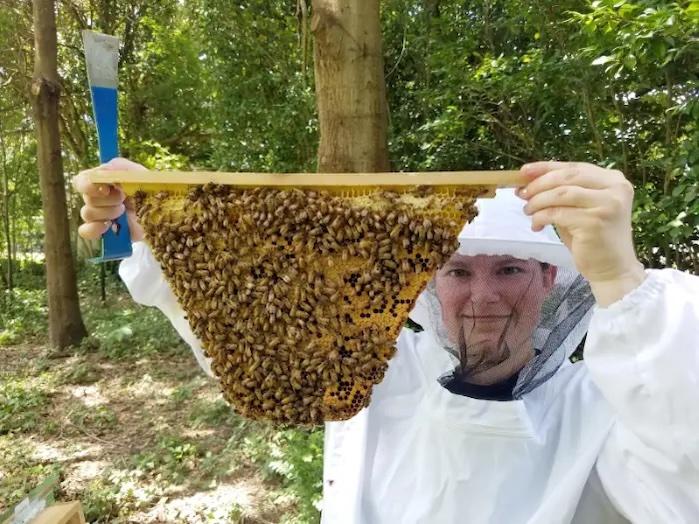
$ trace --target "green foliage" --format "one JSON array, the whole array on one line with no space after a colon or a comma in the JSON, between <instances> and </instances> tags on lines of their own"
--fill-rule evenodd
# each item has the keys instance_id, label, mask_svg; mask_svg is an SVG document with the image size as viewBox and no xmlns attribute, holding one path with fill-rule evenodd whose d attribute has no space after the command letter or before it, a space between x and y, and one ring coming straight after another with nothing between
<instances>
[{"instance_id":1,"label":"green foliage","mask_svg":"<svg viewBox=\"0 0 699 524\"><path fill-rule=\"evenodd\" d=\"M297 500L299 522L319 522L319 505L322 494L323 430L288 429L274 434L270 437L266 435L251 435L244 440L244 448L250 457L266 471L268 475L275 475L281 478L286 491Z\"/></svg>"},{"instance_id":2,"label":"green foliage","mask_svg":"<svg viewBox=\"0 0 699 524\"><path fill-rule=\"evenodd\" d=\"M0 435L0 477L0 500L5 508L11 507L20 501L33 489L45 479L58 472L59 468L55 465L43 463L37 463L31 458L34 448L25 442L20 442L11 435Z\"/></svg>"},{"instance_id":3,"label":"green foliage","mask_svg":"<svg viewBox=\"0 0 699 524\"><path fill-rule=\"evenodd\" d=\"M86 351L102 350L108 357L117 359L161 352L185 352L189 350L169 322L157 309L142 306L123 300L124 286L111 278L108 293L112 298L112 303L102 304L96 296L96 267L84 266L80 276L80 286L83 297L83 314L90 336L83 341L82 348ZM0 301L0 346L32 341L46 336L47 313L47 300L42 267L28 263L26 271L22 271L19 281L23 286L16 288L12 293L5 291Z\"/></svg>"},{"instance_id":4,"label":"green foliage","mask_svg":"<svg viewBox=\"0 0 699 524\"><path fill-rule=\"evenodd\" d=\"M302 522L319 522L319 516L318 510L322 494L323 438L323 430L306 431L302 430L289 430L282 433L279 437L279 446L272 455L276 459L271 463L271 467L284 477L288 488L298 500L299 517Z\"/></svg>"},{"instance_id":5,"label":"green foliage","mask_svg":"<svg viewBox=\"0 0 699 524\"><path fill-rule=\"evenodd\" d=\"M184 352L188 350L167 319L159 310L125 302L118 308L110 308L98 307L85 312L85 320L91 336L83 342L82 348L87 351L99 350L112 359L135 358L146 354L176 352Z\"/></svg>"},{"instance_id":6,"label":"green foliage","mask_svg":"<svg viewBox=\"0 0 699 524\"><path fill-rule=\"evenodd\" d=\"M207 163L213 167L229 170L292 171L314 171L317 139L317 124L310 66L303 70L304 51L299 44L298 21L294 15L293 5L283 1L249 0L232 5L224 0L201 0L193 3L196 7L195 25L205 38L200 57L209 69L214 90L208 101L216 118L211 157ZM231 35L248 35L244 38L231 38Z\"/></svg>"},{"instance_id":7,"label":"green foliage","mask_svg":"<svg viewBox=\"0 0 699 524\"><path fill-rule=\"evenodd\" d=\"M193 472L203 454L203 452L194 441L173 435L166 435L161 437L155 448L139 453L133 457L133 464L138 470L155 475L159 478L177 481L181 481Z\"/></svg>"},{"instance_id":8,"label":"green foliage","mask_svg":"<svg viewBox=\"0 0 699 524\"><path fill-rule=\"evenodd\" d=\"M40 336L46 335L47 311L46 292L42 289L28 289L18 288L10 292L5 291L0 306L0 346L28 342Z\"/></svg>"},{"instance_id":9,"label":"green foliage","mask_svg":"<svg viewBox=\"0 0 699 524\"><path fill-rule=\"evenodd\" d=\"M90 483L82 495L81 500L85 517L88 522L105 522L119 516L121 509L126 509L129 501L120 496L119 485L100 478Z\"/></svg>"},{"instance_id":10,"label":"green foliage","mask_svg":"<svg viewBox=\"0 0 699 524\"><path fill-rule=\"evenodd\" d=\"M89 385L95 383L101 378L101 374L98 368L87 362L80 362L75 365L70 367L61 373L59 380L60 383L66 385Z\"/></svg>"},{"instance_id":11,"label":"green foliage","mask_svg":"<svg viewBox=\"0 0 699 524\"><path fill-rule=\"evenodd\" d=\"M392 131L391 152L396 169L418 170L481 168L516 168L525 161L550 158L587 161L621 169L637 187L636 229L639 255L648 266L671 265L699 272L696 194L690 196L699 168L698 41L697 2L666 2L568 1L552 4L511 1L503 2L446 0L425 4L390 1L383 3L384 32Z\"/></svg>"},{"instance_id":12,"label":"green foliage","mask_svg":"<svg viewBox=\"0 0 699 524\"><path fill-rule=\"evenodd\" d=\"M0 435L12 432L23 432L32 430L40 423L48 402L48 398L40 386L32 382L19 380L9 380L0 382Z\"/></svg>"},{"instance_id":13,"label":"green foliage","mask_svg":"<svg viewBox=\"0 0 699 524\"><path fill-rule=\"evenodd\" d=\"M117 425L118 421L116 414L108 406L102 405L91 407L79 405L69 413L69 421L79 429L90 434L101 434L113 428Z\"/></svg>"},{"instance_id":14,"label":"green foliage","mask_svg":"<svg viewBox=\"0 0 699 524\"><path fill-rule=\"evenodd\" d=\"M14 283L16 288L28 290L42 290L46 288L45 267L41 256L38 260L30 257L24 258L20 258L14 261L14 269L16 273L14 276ZM7 259L0 257L0 266L4 268L7 263Z\"/></svg>"},{"instance_id":15,"label":"green foliage","mask_svg":"<svg viewBox=\"0 0 699 524\"><path fill-rule=\"evenodd\" d=\"M118 522L130 513L145 507L149 498L143 494L137 493L138 489L129 473L115 469L92 481L82 493L80 498L83 508L86 520L91 523L98 524L113 522Z\"/></svg>"},{"instance_id":16,"label":"green foliage","mask_svg":"<svg viewBox=\"0 0 699 524\"><path fill-rule=\"evenodd\" d=\"M202 401L195 403L193 408L190 413L190 421L194 427L211 426L217 426L226 425L235 426L240 420L239 416L235 414L232 408L228 403L221 399L213 401Z\"/></svg>"},{"instance_id":17,"label":"green foliage","mask_svg":"<svg viewBox=\"0 0 699 524\"><path fill-rule=\"evenodd\" d=\"M178 406L184 402L191 399L193 395L193 391L192 388L186 385L182 385L175 388L171 395L171 398L176 405Z\"/></svg>"}]
</instances>

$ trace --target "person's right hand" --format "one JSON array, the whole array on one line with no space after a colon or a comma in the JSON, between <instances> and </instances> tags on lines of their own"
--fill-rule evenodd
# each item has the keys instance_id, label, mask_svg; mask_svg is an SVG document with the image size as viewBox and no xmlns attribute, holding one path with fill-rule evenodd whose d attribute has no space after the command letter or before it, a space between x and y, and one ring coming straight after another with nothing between
<instances>
[{"instance_id":1,"label":"person's right hand","mask_svg":"<svg viewBox=\"0 0 699 524\"><path fill-rule=\"evenodd\" d=\"M87 171L83 171L73 178L72 182L75 189L82 194L85 204L81 209L80 213L84 223L78 228L78 234L88 240L98 239L111 227L112 221L116 219L126 211L128 223L132 241L138 241L144 239L144 232L137 220L133 204L130 198L126 198L124 191L116 185L102 184L94 184L89 181ZM146 170L144 166L123 158L116 158L98 168L104 170Z\"/></svg>"}]
</instances>

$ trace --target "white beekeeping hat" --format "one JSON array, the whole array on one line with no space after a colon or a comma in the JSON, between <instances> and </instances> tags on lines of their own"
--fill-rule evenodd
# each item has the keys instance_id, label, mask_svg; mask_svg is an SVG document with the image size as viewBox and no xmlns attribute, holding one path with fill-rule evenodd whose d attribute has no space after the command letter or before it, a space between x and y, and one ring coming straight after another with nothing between
<instances>
[{"instance_id":1,"label":"white beekeeping hat","mask_svg":"<svg viewBox=\"0 0 699 524\"><path fill-rule=\"evenodd\" d=\"M553 228L549 226L538 232L532 231L530 219L523 213L524 201L516 196L513 189L498 189L495 198L479 198L476 203L479 213L472 223L465 226L459 236L460 244L458 253L464 255L508 255L523 259L534 259L564 268L575 269L572 257L568 249L560 240Z\"/></svg>"}]
</instances>

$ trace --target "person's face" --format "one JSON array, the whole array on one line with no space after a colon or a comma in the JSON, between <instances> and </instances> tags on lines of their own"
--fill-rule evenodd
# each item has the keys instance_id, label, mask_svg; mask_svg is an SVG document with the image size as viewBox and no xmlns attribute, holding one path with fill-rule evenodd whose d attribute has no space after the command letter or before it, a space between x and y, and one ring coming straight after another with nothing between
<instances>
[{"instance_id":1,"label":"person's face","mask_svg":"<svg viewBox=\"0 0 699 524\"><path fill-rule=\"evenodd\" d=\"M443 321L446 327L450 341L460 350L463 370L469 382L480 384L492 384L506 379L523 367L533 355L531 341L533 332L538 323L542 304L555 281L556 267L545 266L534 260L522 260L507 256L464 256L455 254L436 274L436 292L442 308Z\"/></svg>"}]
</instances>

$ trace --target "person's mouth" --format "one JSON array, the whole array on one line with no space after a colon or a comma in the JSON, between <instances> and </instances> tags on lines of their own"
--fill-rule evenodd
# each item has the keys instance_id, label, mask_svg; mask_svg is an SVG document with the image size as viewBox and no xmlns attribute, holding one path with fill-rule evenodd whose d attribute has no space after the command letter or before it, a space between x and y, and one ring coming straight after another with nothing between
<instances>
[{"instance_id":1,"label":"person's mouth","mask_svg":"<svg viewBox=\"0 0 699 524\"><path fill-rule=\"evenodd\" d=\"M510 318L510 315L464 315L461 317L471 320L499 320L506 319Z\"/></svg>"}]
</instances>

